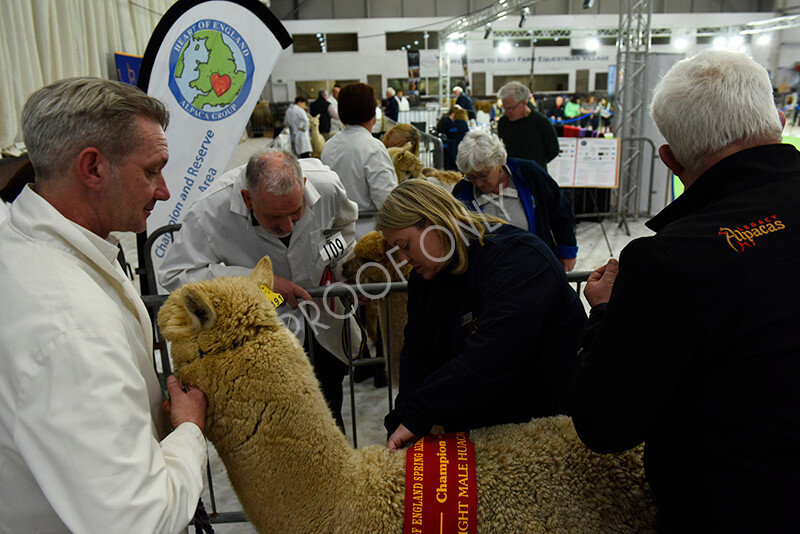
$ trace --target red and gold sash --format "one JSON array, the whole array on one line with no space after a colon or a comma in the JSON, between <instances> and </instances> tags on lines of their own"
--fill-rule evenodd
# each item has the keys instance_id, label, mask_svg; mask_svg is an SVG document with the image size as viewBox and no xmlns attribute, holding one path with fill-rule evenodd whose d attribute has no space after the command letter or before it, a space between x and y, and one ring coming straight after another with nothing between
<instances>
[{"instance_id":1,"label":"red and gold sash","mask_svg":"<svg viewBox=\"0 0 800 534\"><path fill-rule=\"evenodd\" d=\"M407 450L404 534L448 533L471 534L477 533L477 506L474 447L465 431L441 434L432 434L424 437Z\"/></svg>"}]
</instances>

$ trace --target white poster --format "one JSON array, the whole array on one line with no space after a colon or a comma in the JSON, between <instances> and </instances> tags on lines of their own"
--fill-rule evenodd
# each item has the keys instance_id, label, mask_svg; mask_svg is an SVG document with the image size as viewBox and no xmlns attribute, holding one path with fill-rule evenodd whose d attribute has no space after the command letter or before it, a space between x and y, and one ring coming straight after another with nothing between
<instances>
[{"instance_id":1,"label":"white poster","mask_svg":"<svg viewBox=\"0 0 800 534\"><path fill-rule=\"evenodd\" d=\"M148 234L163 225L179 223L185 211L225 170L272 70L282 51L293 41L278 19L259 0L179 0L167 12L154 30L143 59L138 85L149 94L165 102L170 110L170 123L166 133L169 149L169 161L163 171L171 196L168 201L158 203L148 219ZM156 270L171 244L171 235L165 234L154 243L151 256Z\"/></svg>"},{"instance_id":2,"label":"white poster","mask_svg":"<svg viewBox=\"0 0 800 534\"><path fill-rule=\"evenodd\" d=\"M560 154L547 164L548 171L560 187L618 188L619 164L619 138L567 138L559 137Z\"/></svg>"}]
</instances>

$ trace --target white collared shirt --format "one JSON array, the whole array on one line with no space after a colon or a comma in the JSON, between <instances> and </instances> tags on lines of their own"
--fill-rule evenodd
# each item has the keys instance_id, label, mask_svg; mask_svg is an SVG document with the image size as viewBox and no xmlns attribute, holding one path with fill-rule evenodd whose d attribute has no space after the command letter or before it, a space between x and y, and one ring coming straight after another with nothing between
<instances>
[{"instance_id":1,"label":"white collared shirt","mask_svg":"<svg viewBox=\"0 0 800 534\"><path fill-rule=\"evenodd\" d=\"M398 183L393 164L385 146L361 125L349 125L327 141L320 157L322 161L338 174L350 200L356 203L360 211L377 211L391 191Z\"/></svg>"}]
</instances>

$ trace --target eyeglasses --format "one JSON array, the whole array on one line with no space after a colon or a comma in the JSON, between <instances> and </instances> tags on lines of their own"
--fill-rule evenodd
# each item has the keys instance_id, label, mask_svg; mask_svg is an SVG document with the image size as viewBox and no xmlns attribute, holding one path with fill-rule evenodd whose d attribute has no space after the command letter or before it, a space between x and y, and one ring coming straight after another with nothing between
<instances>
[{"instance_id":1,"label":"eyeglasses","mask_svg":"<svg viewBox=\"0 0 800 534\"><path fill-rule=\"evenodd\" d=\"M493 171L494 170L486 170L479 173L464 174L464 178L474 183L477 182L482 182L487 180Z\"/></svg>"},{"instance_id":2,"label":"eyeglasses","mask_svg":"<svg viewBox=\"0 0 800 534\"><path fill-rule=\"evenodd\" d=\"M518 102L512 106L504 109L506 110L503 110L507 113L514 110L515 109L520 105L523 104L524 101L519 101L521 102Z\"/></svg>"}]
</instances>

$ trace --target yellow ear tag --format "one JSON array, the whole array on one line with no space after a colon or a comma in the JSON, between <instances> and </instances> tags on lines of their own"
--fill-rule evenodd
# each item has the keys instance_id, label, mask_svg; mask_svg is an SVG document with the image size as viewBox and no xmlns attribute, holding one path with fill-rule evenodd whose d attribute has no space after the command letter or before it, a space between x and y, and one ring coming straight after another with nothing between
<instances>
[{"instance_id":1,"label":"yellow ear tag","mask_svg":"<svg viewBox=\"0 0 800 534\"><path fill-rule=\"evenodd\" d=\"M260 289L271 303L272 303L275 308L279 307L284 301L284 298L280 294L276 293L271 290L264 284L260 284Z\"/></svg>"}]
</instances>

